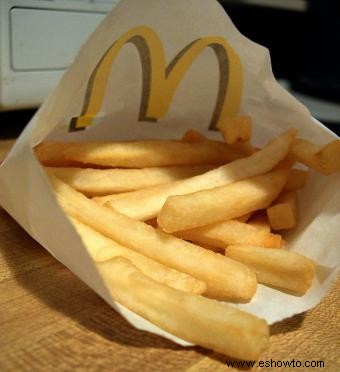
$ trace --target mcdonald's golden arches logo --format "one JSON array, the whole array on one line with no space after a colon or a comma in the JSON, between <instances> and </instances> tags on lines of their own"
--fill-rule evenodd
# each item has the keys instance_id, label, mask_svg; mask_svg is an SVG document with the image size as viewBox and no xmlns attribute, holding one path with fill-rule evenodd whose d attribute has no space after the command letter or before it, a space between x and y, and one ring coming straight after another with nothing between
<instances>
[{"instance_id":1,"label":"mcdonald's golden arches logo","mask_svg":"<svg viewBox=\"0 0 340 372\"><path fill-rule=\"evenodd\" d=\"M156 121L166 115L177 88L188 69L205 48L210 47L214 51L218 61L219 69L219 84L217 97L209 128L214 129L227 118L235 116L238 112L242 93L243 79L242 65L240 59L236 53L223 37L217 36L203 37L193 41L182 49L168 65L166 63L164 49L161 41L157 34L149 27L141 26L132 29L125 33L109 47L92 72L87 87L83 107L80 116L71 119L70 131L82 130L91 125L99 111L103 101L113 63L124 45L132 42L138 50L142 66L143 82L139 117L139 121Z\"/></svg>"}]
</instances>

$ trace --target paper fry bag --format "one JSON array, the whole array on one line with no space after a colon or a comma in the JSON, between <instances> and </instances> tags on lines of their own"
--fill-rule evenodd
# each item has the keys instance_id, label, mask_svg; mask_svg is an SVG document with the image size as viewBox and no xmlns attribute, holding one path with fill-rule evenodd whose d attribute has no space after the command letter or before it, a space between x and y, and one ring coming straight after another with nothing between
<instances>
[{"instance_id":1,"label":"paper fry bag","mask_svg":"<svg viewBox=\"0 0 340 372\"><path fill-rule=\"evenodd\" d=\"M324 143L334 139L334 135L310 116L306 108L278 85L272 74L268 50L247 39L238 32L219 4L214 0L143 0L124 0L110 13L82 48L72 65L64 75L59 84L27 126L0 169L0 203L21 225L27 232L127 319L137 328L163 335L185 345L186 343L158 328L114 302L77 234L57 203L44 173L33 152L33 147L45 140L79 141L92 140L123 140L149 138L177 138L188 128L195 128L214 138L219 123L229 117L240 114L249 114L253 119L254 143L258 145L292 127L298 128L300 136L318 143ZM273 323L313 307L322 299L335 276L339 261L338 245L340 238L339 222L340 198L340 174L324 177L314 173L301 197L299 226L288 236L288 249L300 252L318 262L318 268L312 288L302 297L295 297L261 285L250 304L236 305Z\"/></svg>"}]
</instances>

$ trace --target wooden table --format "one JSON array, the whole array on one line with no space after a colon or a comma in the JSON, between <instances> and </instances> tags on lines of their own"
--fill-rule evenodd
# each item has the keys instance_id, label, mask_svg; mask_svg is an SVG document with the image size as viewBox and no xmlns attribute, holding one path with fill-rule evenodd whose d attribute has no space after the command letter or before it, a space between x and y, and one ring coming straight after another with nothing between
<instances>
[{"instance_id":1,"label":"wooden table","mask_svg":"<svg viewBox=\"0 0 340 372\"><path fill-rule=\"evenodd\" d=\"M212 371L239 370L226 366L226 357L198 347L183 348L167 340L152 334L136 330L114 311L90 289L67 269L53 258L21 228L4 210L0 208L0 371L177 371ZM338 279L322 303L314 309L272 326L269 349L262 354L260 359L264 361L293 360L323 360L326 367L319 369L312 368L308 370L340 371L339 349L339 298L340 280ZM0 160L4 155L13 141L0 141ZM280 368L262 368L240 368L249 371L280 371ZM295 369L305 371L305 368Z\"/></svg>"}]
</instances>

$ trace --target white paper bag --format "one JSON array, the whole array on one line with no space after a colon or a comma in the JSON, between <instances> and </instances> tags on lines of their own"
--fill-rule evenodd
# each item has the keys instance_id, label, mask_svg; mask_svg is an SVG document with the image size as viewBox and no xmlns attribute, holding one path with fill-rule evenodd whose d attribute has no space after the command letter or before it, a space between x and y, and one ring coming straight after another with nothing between
<instances>
[{"instance_id":1,"label":"white paper bag","mask_svg":"<svg viewBox=\"0 0 340 372\"><path fill-rule=\"evenodd\" d=\"M250 41L238 32L220 5L214 0L124 0L119 3L87 41L53 93L48 98L23 132L0 169L0 203L21 225L27 232L136 327L162 335L184 345L189 344L167 333L113 301L77 234L58 205L42 169L35 157L32 148L45 139L68 141L101 140L123 140L149 138L178 138L186 128L196 128L212 138L218 134L210 128L225 117L239 113L251 114L253 120L254 144L262 145L268 139L294 126L304 138L323 144L336 136L311 117L307 109L280 86L272 76L269 53L266 49ZM249 304L235 305L266 319L270 324L311 308L321 301L335 276L339 263L340 217L340 174L324 177L313 173L308 185L301 195L299 226L288 237L288 248L317 260L319 264L312 288L303 297L295 297L260 285L254 298Z\"/></svg>"}]
</instances>

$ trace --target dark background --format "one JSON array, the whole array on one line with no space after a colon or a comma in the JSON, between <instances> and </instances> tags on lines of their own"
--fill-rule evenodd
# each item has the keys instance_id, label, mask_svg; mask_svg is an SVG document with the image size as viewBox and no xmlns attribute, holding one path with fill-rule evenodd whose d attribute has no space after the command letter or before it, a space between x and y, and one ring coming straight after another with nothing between
<instances>
[{"instance_id":1,"label":"dark background","mask_svg":"<svg viewBox=\"0 0 340 372\"><path fill-rule=\"evenodd\" d=\"M312 0L306 1L307 9L303 12L286 9L245 4L241 1L221 1L221 3L239 30L250 39L270 49L273 72L277 79L284 79L288 81L294 91L324 100L340 104L340 0ZM334 122L327 122L323 117L316 117L340 136L340 117Z\"/></svg>"},{"instance_id":2,"label":"dark background","mask_svg":"<svg viewBox=\"0 0 340 372\"><path fill-rule=\"evenodd\" d=\"M239 1L220 1L237 27L244 35L266 47L270 50L274 75L278 78L285 78L292 81L294 89L325 99L340 102L340 0L308 0L307 11L301 12L284 9L250 5L246 5Z\"/></svg>"}]
</instances>

